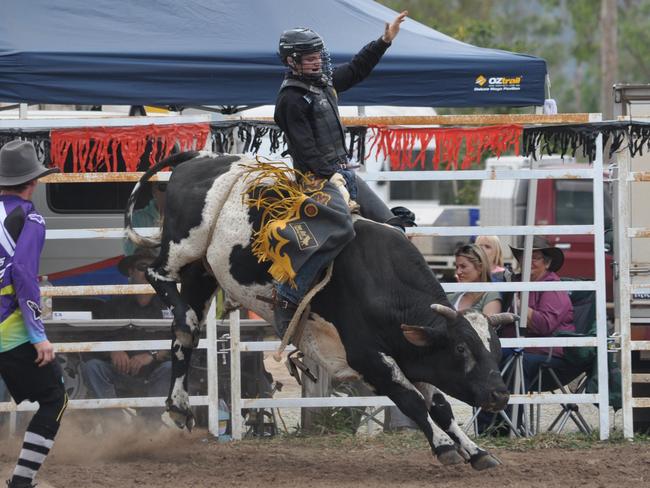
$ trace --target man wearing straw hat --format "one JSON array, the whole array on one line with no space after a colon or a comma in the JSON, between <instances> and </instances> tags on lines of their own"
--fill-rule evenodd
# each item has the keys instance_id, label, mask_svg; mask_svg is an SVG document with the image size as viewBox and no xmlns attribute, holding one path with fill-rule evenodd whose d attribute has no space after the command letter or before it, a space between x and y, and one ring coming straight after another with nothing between
<instances>
[{"instance_id":1,"label":"man wearing straw hat","mask_svg":"<svg viewBox=\"0 0 650 488\"><path fill-rule=\"evenodd\" d=\"M16 140L8 143L0 149L0 373L16 403L26 400L39 403L39 408L28 425L21 451L11 479L6 484L11 488L33 487L33 479L53 445L67 401L61 369L56 361L53 347L47 338L41 316L38 276L39 261L45 238L45 223L43 217L36 211L31 200L39 178L57 171L57 168L47 168L40 163L32 143Z\"/></svg>"}]
</instances>

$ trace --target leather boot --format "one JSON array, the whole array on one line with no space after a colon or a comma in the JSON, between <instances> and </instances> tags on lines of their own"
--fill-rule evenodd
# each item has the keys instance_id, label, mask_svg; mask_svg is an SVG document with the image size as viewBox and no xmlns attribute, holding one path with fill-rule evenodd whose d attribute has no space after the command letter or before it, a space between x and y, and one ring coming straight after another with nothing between
<instances>
[{"instance_id":1,"label":"leather boot","mask_svg":"<svg viewBox=\"0 0 650 488\"><path fill-rule=\"evenodd\" d=\"M284 335L297 309L297 305L287 300L281 300L276 305L274 309L274 328L281 339Z\"/></svg>"}]
</instances>

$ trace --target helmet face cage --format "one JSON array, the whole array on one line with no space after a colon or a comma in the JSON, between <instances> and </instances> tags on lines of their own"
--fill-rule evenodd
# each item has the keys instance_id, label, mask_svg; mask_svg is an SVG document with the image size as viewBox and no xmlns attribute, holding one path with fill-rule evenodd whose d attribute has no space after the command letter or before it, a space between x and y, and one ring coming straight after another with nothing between
<instances>
[{"instance_id":1,"label":"helmet face cage","mask_svg":"<svg viewBox=\"0 0 650 488\"><path fill-rule=\"evenodd\" d=\"M283 64L288 66L287 57L291 57L299 68L302 62L302 56L307 54L320 53L321 59L321 73L317 74L303 74L301 69L297 70L300 76L310 80L316 80L324 76L329 80L332 72L329 52L325 48L322 39L318 34L310 29L300 28L296 28L284 32L280 38L278 54Z\"/></svg>"}]
</instances>

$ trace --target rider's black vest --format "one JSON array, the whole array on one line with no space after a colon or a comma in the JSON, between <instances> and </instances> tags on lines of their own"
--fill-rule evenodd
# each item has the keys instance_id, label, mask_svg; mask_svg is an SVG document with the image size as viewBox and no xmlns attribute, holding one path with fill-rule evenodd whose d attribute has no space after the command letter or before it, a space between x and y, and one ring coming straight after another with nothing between
<instances>
[{"instance_id":1,"label":"rider's black vest","mask_svg":"<svg viewBox=\"0 0 650 488\"><path fill-rule=\"evenodd\" d=\"M345 130L339 116L337 105L337 95L332 85L327 85L324 89L295 79L285 79L281 86L281 90L287 87L297 87L307 91L303 97L310 105L311 109L308 113L308 118L314 133L317 146L323 154L322 165L338 169L340 164L347 164L348 156L345 146ZM298 169L303 170L307 169L302 161L297 161L293 153L294 161L298 165Z\"/></svg>"}]
</instances>

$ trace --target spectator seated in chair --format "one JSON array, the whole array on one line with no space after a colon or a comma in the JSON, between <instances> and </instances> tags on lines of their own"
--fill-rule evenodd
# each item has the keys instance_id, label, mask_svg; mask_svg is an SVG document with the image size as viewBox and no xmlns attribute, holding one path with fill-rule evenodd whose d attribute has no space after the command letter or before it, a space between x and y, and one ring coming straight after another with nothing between
<instances>
[{"instance_id":1,"label":"spectator seated in chair","mask_svg":"<svg viewBox=\"0 0 650 488\"><path fill-rule=\"evenodd\" d=\"M491 265L487 256L481 247L475 244L470 244L460 247L455 254L455 260L456 278L459 283L484 282L490 282ZM456 292L448 294L448 299L456 310L461 311L470 309L490 315L502 312L501 297L498 292Z\"/></svg>"},{"instance_id":2,"label":"spectator seated in chair","mask_svg":"<svg viewBox=\"0 0 650 488\"><path fill-rule=\"evenodd\" d=\"M521 391L514 392L514 377L515 365L513 355L521 354L524 388L528 392L540 390L539 380L541 379L541 391L552 391L568 383L578 376L583 368L577 366L564 357L563 347L539 348L503 349L501 363L502 373L506 382L514 393L521 393ZM526 313L526 327L524 331L525 337L549 337L561 334L574 334L576 330L574 324L573 307L569 294L565 291L533 291L529 293L528 309L524 312L520 310L521 300L519 292L503 300L509 311L521 316ZM530 277L530 281L561 281L558 272L564 263L564 254L561 249L552 246L543 237L534 237L533 244ZM498 424L494 430L489 427L498 419L494 416L481 412L478 417L478 432L496 435L506 435L510 432L507 426ZM515 323L504 327L498 331L499 337L516 337ZM511 247L512 253L521 268L523 257L523 249ZM503 275L505 281L521 281L521 274L512 276L507 273ZM522 426L522 411L520 411L516 422L518 431ZM561 385L549 374L543 373L551 369L561 383ZM505 411L509 418L513 412L510 405Z\"/></svg>"},{"instance_id":3,"label":"spectator seated in chair","mask_svg":"<svg viewBox=\"0 0 650 488\"><path fill-rule=\"evenodd\" d=\"M142 391L142 396L167 396L171 374L171 363L168 351L114 351L109 353L101 353L101 357L95 357L82 363L82 373L90 392L98 398L117 398L120 391L131 391L138 389ZM140 295L122 295L107 301L98 318L105 319L131 318L136 319L165 319L167 310L156 294L142 294ZM137 248L133 254L123 258L118 265L119 271L128 277L131 284L146 284L145 271L156 255L147 249ZM158 409L144 409L144 415L150 418L162 412Z\"/></svg>"},{"instance_id":4,"label":"spectator seated in chair","mask_svg":"<svg viewBox=\"0 0 650 488\"><path fill-rule=\"evenodd\" d=\"M520 315L527 314L527 326L525 331L526 337L549 337L561 332L575 332L573 313L573 308L568 292L561 291L534 291L529 293L529 303L526 311L519 310L520 298L518 293L515 297L512 311ZM534 240L531 264L531 281L561 281L557 273L561 268L564 262L564 255L561 249L551 246L546 239L536 236ZM556 371L574 371L573 367L564 357L564 352L562 346L552 348L528 348L524 350L523 361L524 379L526 387L529 391L537 386L531 383L537 376L540 365L544 364L551 367ZM515 337L514 324L503 328L500 333L501 337ZM511 247L512 252L521 267L523 256L523 249ZM514 351L510 349L503 349L503 361L506 361ZM549 382L547 386L553 388L553 384Z\"/></svg>"}]
</instances>

